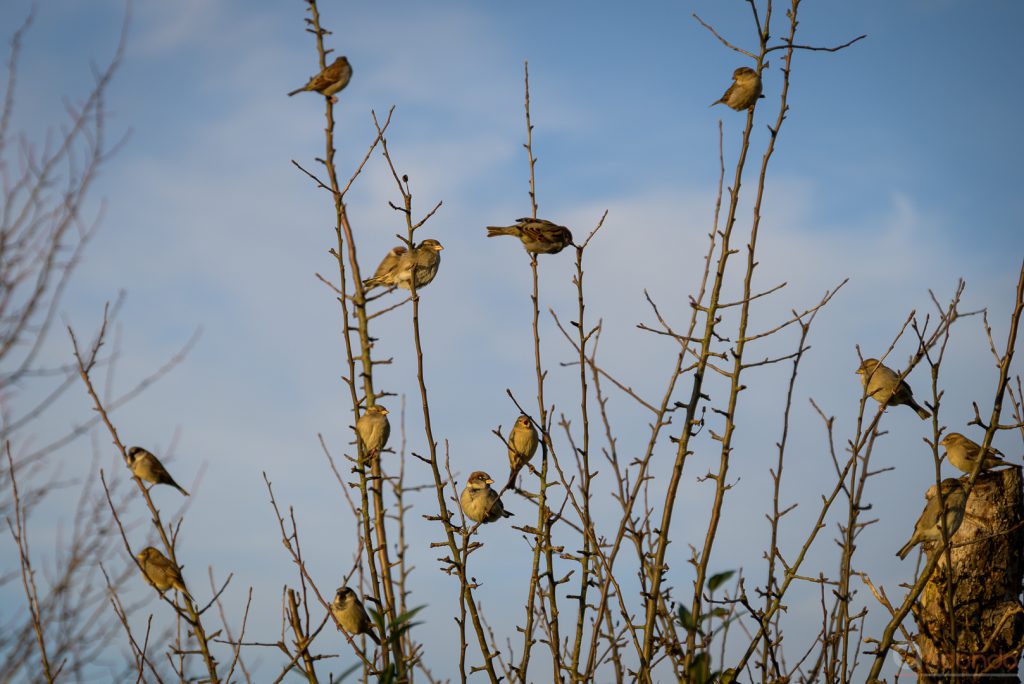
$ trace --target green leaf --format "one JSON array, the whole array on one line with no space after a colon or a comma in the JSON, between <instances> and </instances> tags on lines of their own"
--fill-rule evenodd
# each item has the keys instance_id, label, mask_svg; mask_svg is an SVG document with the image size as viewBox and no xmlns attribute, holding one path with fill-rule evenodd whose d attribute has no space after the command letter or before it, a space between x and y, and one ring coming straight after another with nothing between
<instances>
[{"instance_id":1,"label":"green leaf","mask_svg":"<svg viewBox=\"0 0 1024 684\"><path fill-rule=\"evenodd\" d=\"M396 617L392 623L390 632L388 633L387 644L394 644L405 634L414 627L424 623L420 622L413 622L412 618L426 606L424 605L412 609L405 612Z\"/></svg>"},{"instance_id":2,"label":"green leaf","mask_svg":"<svg viewBox=\"0 0 1024 684\"><path fill-rule=\"evenodd\" d=\"M397 616L393 623L393 629L397 629L398 627L410 622L414 616L426 607L425 604L411 609ZM414 623L418 625L422 623ZM409 625L411 628L412 624Z\"/></svg>"},{"instance_id":3,"label":"green leaf","mask_svg":"<svg viewBox=\"0 0 1024 684\"><path fill-rule=\"evenodd\" d=\"M369 616L376 627L376 632L378 636L387 634L384 621L384 615L373 608L369 608L367 611Z\"/></svg>"},{"instance_id":4,"label":"green leaf","mask_svg":"<svg viewBox=\"0 0 1024 684\"><path fill-rule=\"evenodd\" d=\"M697 627L696 623L693 619L691 612L687 608L680 603L677 608L677 618L680 625L688 631L697 631Z\"/></svg>"},{"instance_id":5,"label":"green leaf","mask_svg":"<svg viewBox=\"0 0 1024 684\"><path fill-rule=\"evenodd\" d=\"M708 588L709 592L713 592L732 577L736 572L733 570L728 571L716 574L710 577L708 581Z\"/></svg>"},{"instance_id":6,"label":"green leaf","mask_svg":"<svg viewBox=\"0 0 1024 684\"><path fill-rule=\"evenodd\" d=\"M414 616L427 607L427 603L408 610L400 615L398 619L408 619Z\"/></svg>"},{"instance_id":7,"label":"green leaf","mask_svg":"<svg viewBox=\"0 0 1024 684\"><path fill-rule=\"evenodd\" d=\"M702 684L706 684L711 681L710 670L709 666L710 662L708 655L704 652L700 652L695 655L688 669L688 681Z\"/></svg>"}]
</instances>

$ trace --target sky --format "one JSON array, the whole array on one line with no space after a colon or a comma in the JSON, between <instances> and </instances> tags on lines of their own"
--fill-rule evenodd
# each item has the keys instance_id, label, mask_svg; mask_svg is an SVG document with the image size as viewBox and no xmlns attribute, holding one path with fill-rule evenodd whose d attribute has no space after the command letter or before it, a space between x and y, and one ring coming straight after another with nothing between
<instances>
[{"instance_id":1,"label":"sky","mask_svg":"<svg viewBox=\"0 0 1024 684\"><path fill-rule=\"evenodd\" d=\"M297 579L279 540L261 473L273 481L278 501L294 507L312 573L329 593L352 564L355 525L318 445L318 433L337 455L351 438L337 302L315 274L332 275L333 205L290 161L312 168L323 149L323 99L312 94L284 97L318 69L302 1L137 1L132 9L126 57L109 93L110 130L129 137L94 187L90 208L105 206L102 226L62 304L61 316L77 330L95 331L106 302L128 292L117 328L122 352L114 387L126 389L161 365L201 328L201 338L182 366L114 416L125 439L161 453L173 443L172 473L192 493L181 536L187 576L237 572L224 599L238 622L249 585L255 590L253 639L276 639L280 587ZM655 323L644 289L677 328L689 319L686 297L699 283L718 177L718 122L723 121L726 169L734 163L745 116L711 107L745 58L725 48L690 16L695 12L734 42L753 49L754 35L745 2L549 3L404 2L322 3L331 48L349 57L355 74L335 107L339 174L347 178L373 139L373 119L395 107L388 143L400 172L409 175L418 214L444 203L419 235L443 242L441 273L423 294L423 334L434 429L462 480L474 469L503 472L506 454L490 430L516 419L505 388L535 405L527 258L512 239L484 240L484 228L529 214L522 64L529 61L539 214L585 235L609 212L587 255L588 322L604 321L600 355L607 370L650 399L660 398L675 352L670 342L635 327ZM802 5L799 43L829 46L866 34L868 38L839 53L796 53L787 115L771 165L764 203L756 287L787 286L755 307L751 327L766 330L850 279L814 322L794 402L784 499L799 505L784 529L784 553L796 550L834 476L824 428L809 399L835 418L839 446L852 435L859 397L856 344L870 357L885 350L912 309L924 314L966 280L962 311L988 307L996 341L1003 340L1024 248L1019 84L1012 66L1024 9L1018 3L945 0L845 3L830 0ZM116 1L42 0L22 58L14 122L35 139L62 124L62 100L85 94L93 65L111 58L125 8ZM742 568L751 579L764 577L761 542L788 367L753 368L739 413L729 497L711 570ZM876 463L893 469L871 481L867 497L878 520L860 538L858 567L897 596L914 569L893 556L911 532L931 477L927 424L899 406L886 414ZM441 533L418 518L436 504L426 494L414 499L414 594L424 597L422 640L435 675L454 675L456 632L449 618L456 583L438 571L426 543ZM955 326L941 379L944 424L964 433L973 400L990 407L996 373L979 316ZM521 601L507 601L507 585L525 594L527 543L507 525L482 528L486 548L474 557L484 611L499 634L513 635ZM350 192L348 205L364 270L372 270L405 224L387 203L400 200L385 164L375 155ZM713 486L696 480L718 461L705 435L684 478L670 549L670 583L689 595L688 545L701 543ZM408 308L378 318L378 354L395 362L378 369L378 385L408 398L409 449L423 454ZM578 425L578 388L571 350L546 316L541 327L550 398ZM542 304L566 320L576 312L571 253L541 258ZM621 454L642 454L649 420L627 396L607 390ZM765 74L745 188L750 190L782 83L777 52ZM80 386L40 423L31 438L40 440L88 417L87 396ZM816 591L795 591L789 606L795 650L814 635L800 624L816 614ZM809 574L837 568L834 515L807 558ZM102 434L62 449L54 458L71 473L109 440ZM57 501L35 513L41 537L52 538L69 511ZM4 42L30 5L16 0L0 6ZM656 487L664 481L675 448L664 435L655 452ZM795 348L790 331L750 352L753 359ZM70 360L68 339L53 335L46 360ZM321 647L340 653L337 672L351 661L342 638L331 634ZM1011 433L995 443L1018 463L1023 449ZM906 337L891 356L899 367L915 350ZM923 395L930 380L922 368L907 379ZM614 509L604 472L594 497ZM410 478L426 482L427 467L410 459ZM157 491L157 502L174 511L176 491ZM275 657L261 652L259 667L274 671ZM505 506L523 516L527 503L511 498ZM741 204L740 227L749 226L749 198ZM880 615L868 592L855 599Z\"/></svg>"}]
</instances>

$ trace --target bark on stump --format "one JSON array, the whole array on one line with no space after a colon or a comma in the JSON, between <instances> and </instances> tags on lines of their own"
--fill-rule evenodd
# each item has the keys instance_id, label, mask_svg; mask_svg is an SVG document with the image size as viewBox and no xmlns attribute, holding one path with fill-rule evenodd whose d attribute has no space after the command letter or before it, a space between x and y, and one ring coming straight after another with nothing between
<instances>
[{"instance_id":1,"label":"bark on stump","mask_svg":"<svg viewBox=\"0 0 1024 684\"><path fill-rule=\"evenodd\" d=\"M912 664L920 682L954 681L953 673L971 675L971 682L1007 682L1006 674L1016 677L1024 639L1024 609L1020 601L1024 568L1024 497L1021 468L1007 468L979 475L967 504L963 523L953 538L951 556L953 571L949 573L945 552L913 611L919 633L914 638L920 661ZM952 591L952 621L948 607L951 587ZM925 553L934 554L940 545L936 544Z\"/></svg>"}]
</instances>

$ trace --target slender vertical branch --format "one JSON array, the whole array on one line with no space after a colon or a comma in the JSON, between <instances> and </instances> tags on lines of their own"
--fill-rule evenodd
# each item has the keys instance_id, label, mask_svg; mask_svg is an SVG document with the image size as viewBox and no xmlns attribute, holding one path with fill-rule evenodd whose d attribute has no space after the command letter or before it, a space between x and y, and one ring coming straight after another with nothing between
<instances>
[{"instance_id":1,"label":"slender vertical branch","mask_svg":"<svg viewBox=\"0 0 1024 684\"><path fill-rule=\"evenodd\" d=\"M691 299L692 312L688 329L675 360L659 405L654 410L654 419L644 454L640 461L634 480L626 496L621 501L622 515L610 548L606 553L606 569L601 585L601 593L597 605L586 672L592 675L598 666L597 650L599 632L605 622L604 618L608 609L608 598L613 586L613 568L622 544L634 526L633 511L649 479L648 474L654 451L662 430L671 423L669 412L676 386L683 373L685 359L692 351L688 341L696 328L699 313L704 309L703 304L711 276L713 259L718 244L720 208L724 183L724 162L722 158L722 136L719 124L720 175L712 228L708 234L708 249L705 255L703 273L696 297ZM642 647L636 640L631 617L623 610L628 629L633 637L637 653L642 653ZM591 365L597 373L597 364L592 361ZM624 600L620 593L619 598L620 603Z\"/></svg>"},{"instance_id":2,"label":"slender vertical branch","mask_svg":"<svg viewBox=\"0 0 1024 684\"><path fill-rule=\"evenodd\" d=\"M365 296L353 233L343 195L351 183L342 189L338 180L334 159L336 150L334 142L334 102L332 97L325 97L325 153L322 162L326 170L335 208L336 249L332 251L338 264L343 333L354 421L358 421L362 406L374 405L376 401L373 378L372 339L370 335ZM359 468L359 485L362 502L362 531L368 551L367 560L374 595L390 625L396 619L394 588L386 532L386 517L379 457L370 461L371 476L367 478L364 467ZM323 38L329 32L322 27L316 0L307 0L311 14L310 22L315 39L321 70L326 67L329 50L325 48ZM359 340L358 358L364 404L358 397L355 363L356 353L351 341L347 271L351 273L354 295L352 299ZM385 666L390 656L394 658L401 676L404 672L404 657L401 651L403 640L392 640L392 655L384 649ZM360 442L356 439L362 465L368 460ZM382 130L370 149L382 138ZM370 521L370 502L372 498L372 527ZM346 266L342 253L347 254L348 262Z\"/></svg>"},{"instance_id":3,"label":"slender vertical branch","mask_svg":"<svg viewBox=\"0 0 1024 684\"><path fill-rule=\"evenodd\" d=\"M533 126L531 122L529 84L528 62L524 61L525 116L527 129L527 141L524 146L528 154L529 168L529 193L531 205L531 214L534 219L537 219L538 207L536 198L535 167L537 160L533 153L532 146L532 136Z\"/></svg>"},{"instance_id":4,"label":"slender vertical branch","mask_svg":"<svg viewBox=\"0 0 1024 684\"><path fill-rule=\"evenodd\" d=\"M319 684L315 671L313 658L308 649L310 639L304 632L301 617L299 613L299 600L295 589L287 588L286 592L287 604L287 619L295 638L295 646L303 661L304 673L309 684Z\"/></svg>"},{"instance_id":5,"label":"slender vertical branch","mask_svg":"<svg viewBox=\"0 0 1024 684\"><path fill-rule=\"evenodd\" d=\"M15 516L14 524L8 519L8 527L18 549L23 589L27 601L44 676L52 684L63 668L63 662L55 670L51 665L47 651L45 632L35 579L29 555L26 523L24 518L25 512L18 489L14 462L11 454L10 443L6 442L4 448L8 462L10 483L12 492Z\"/></svg>"},{"instance_id":6,"label":"slender vertical branch","mask_svg":"<svg viewBox=\"0 0 1024 684\"><path fill-rule=\"evenodd\" d=\"M769 126L770 138L762 159L759 178L756 186L750 237L746 249L747 255L736 344L732 351L733 365L729 378L730 382L728 406L725 411L725 430L720 440L721 444L719 472L714 476L715 497L703 548L699 557L690 614L697 619L702 615L704 585L725 497L729 487L726 480L736 426L735 413L740 393L743 388L741 377L744 367L744 353L747 341L747 331L752 294L752 282L756 265L756 252L762 204L768 165L774 151L778 134L788 110L789 77L793 50L789 49L785 54L782 71L783 81L779 99L779 108L774 126ZM759 72L763 69L772 17L772 5L768 2L760 35L760 52L756 68ZM695 654L696 632L691 630L687 634L685 667L691 663ZM794 2L790 10L789 41L791 44L796 31L798 2ZM752 106L748 111L748 130L752 122L756 108ZM745 137L744 146L749 143ZM734 190L733 199L738 193Z\"/></svg>"},{"instance_id":7,"label":"slender vertical branch","mask_svg":"<svg viewBox=\"0 0 1024 684\"><path fill-rule=\"evenodd\" d=\"M548 494L548 468L553 449L550 433L550 422L544 396L544 380L546 376L541 359L539 324L539 280L537 255L529 254L532 278L532 328L541 448L540 484L538 498L538 517L534 542L534 560L526 606L527 617L524 627L524 645L522 658L518 670L520 678L526 681L533 640L535 598L540 594L547 597L549 644L552 654L553 681L561 681L560 633L558 616L557 583L554 572L554 562L551 539L552 516L547 504ZM529 189L532 217L537 218L538 207L536 197L535 167L536 161L532 146L532 135L533 127L530 115L530 103L528 63L524 62L524 104L527 132L527 140L524 146L528 155L530 181ZM544 558L544 575L547 579L547 591L540 589L539 558Z\"/></svg>"},{"instance_id":8,"label":"slender vertical branch","mask_svg":"<svg viewBox=\"0 0 1024 684\"><path fill-rule=\"evenodd\" d=\"M425 379L425 369L420 324L420 306L421 298L414 275L410 280L410 293L412 304L412 332L417 365L417 379L420 395L424 430L429 453L429 463L434 480L434 489L437 497L439 516L445 531L445 542L450 554L449 567L456 572L464 599L472 620L483 660L482 668L494 684L499 680L492 661L497 654L491 651L473 593L473 586L467 574L466 556L456 537L455 527L444 497L445 481L441 473L430 413L429 396ZM414 245L414 233L441 205L437 205L422 219L414 224L412 217L413 203L408 176L399 174L391 158L386 138L381 127L375 118L383 156L395 181L403 200L403 206L397 210L405 216L407 236L406 240L411 250Z\"/></svg>"},{"instance_id":9,"label":"slender vertical branch","mask_svg":"<svg viewBox=\"0 0 1024 684\"><path fill-rule=\"evenodd\" d=\"M789 433L792 402L799 366L806 350L805 343L807 339L811 324L817 312L814 312L807 321L800 321L800 335L797 345L797 355L793 360L793 365L788 384L783 417L782 436L777 444L778 454L775 469L770 471L772 482L772 514L770 518L770 543L767 553L768 565L764 593L766 607L779 589L776 574L776 565L779 558L779 529L782 518L792 507L780 508L781 483L784 466L784 459ZM762 682L770 681L768 669L771 663L775 668L771 674L772 678L778 679L782 677L775 658L770 658L773 641L781 641L781 636L777 616L772 625L775 631L774 638L765 638L761 664Z\"/></svg>"},{"instance_id":10,"label":"slender vertical branch","mask_svg":"<svg viewBox=\"0 0 1024 684\"><path fill-rule=\"evenodd\" d=\"M469 611L481 652L484 670L493 684L498 684L498 677L493 667L492 660L495 654L490 651L471 586L466 572L465 557L456 539L450 516L444 497L444 483L437 463L436 443L433 438L428 395L424 377L423 355L419 321L419 296L413 286L412 313L414 346L416 351L417 365L417 376L420 392L425 431L430 455L430 462L441 519L445 529L447 545L458 577L466 605Z\"/></svg>"},{"instance_id":11,"label":"slender vertical branch","mask_svg":"<svg viewBox=\"0 0 1024 684\"><path fill-rule=\"evenodd\" d=\"M580 466L580 497L582 501L581 524L584 530L579 587L577 594L577 610L575 634L571 657L571 665L573 677L580 680L579 665L586 619L588 590L591 583L591 557L593 553L591 539L593 526L590 506L593 475L590 465L590 432L588 402L589 395L587 379L587 343L597 328L588 333L585 324L584 270L583 265L584 249L603 224L608 212L605 212L597 226L584 243L576 248L576 273L573 279L577 289L577 319L574 323L578 334L577 340L580 383L580 407L582 426L581 447L573 450L578 454Z\"/></svg>"},{"instance_id":12,"label":"slender vertical branch","mask_svg":"<svg viewBox=\"0 0 1024 684\"><path fill-rule=\"evenodd\" d=\"M750 141L756 107L751 107L748 111L746 124L742 134L739 155L736 165L726 218L721 233L722 242L711 288L709 303L704 311L705 323L689 398L686 404L685 417L677 446L676 456L664 501L656 551L649 570L651 582L645 602L644 640L641 661L640 676L643 681L650 681L650 670L655 648L655 623L661 586L666 568L665 561L674 506L686 459L690 453L689 446L703 392L704 379L712 350L726 268L730 256L736 252L730 247L739 203L741 183ZM692 603L699 609L704 576L699 570ZM696 638L695 630L690 630L687 637L687 658L692 657ZM714 517L709 525L709 531L718 525ZM723 441L723 463L727 458L727 449ZM767 31L761 35L762 51ZM763 59L763 52L757 61L759 70ZM705 551L709 550L710 542L706 542ZM716 503L722 497L716 493ZM690 612L696 618L700 612ZM724 483L724 472L719 474ZM765 26L770 25L767 16Z\"/></svg>"}]
</instances>

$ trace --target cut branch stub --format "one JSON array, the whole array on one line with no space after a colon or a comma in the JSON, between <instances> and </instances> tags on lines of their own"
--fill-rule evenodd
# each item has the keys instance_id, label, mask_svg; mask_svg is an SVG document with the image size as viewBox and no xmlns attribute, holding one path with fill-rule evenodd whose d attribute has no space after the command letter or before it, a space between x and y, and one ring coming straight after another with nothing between
<instances>
[{"instance_id":1,"label":"cut branch stub","mask_svg":"<svg viewBox=\"0 0 1024 684\"><path fill-rule=\"evenodd\" d=\"M956 672L966 675L1017 674L1024 634L1024 609L1020 601L1024 564L1021 549L1024 544L1024 498L1021 469L1009 468L979 475L967 504L964 520L953 540L951 573L944 557L913 611L919 633L914 637L918 661L910 664L921 675ZM947 605L952 580L952 622Z\"/></svg>"}]
</instances>

